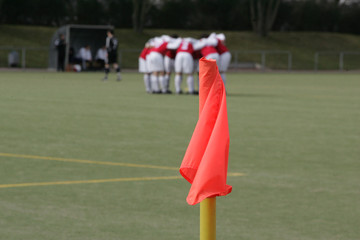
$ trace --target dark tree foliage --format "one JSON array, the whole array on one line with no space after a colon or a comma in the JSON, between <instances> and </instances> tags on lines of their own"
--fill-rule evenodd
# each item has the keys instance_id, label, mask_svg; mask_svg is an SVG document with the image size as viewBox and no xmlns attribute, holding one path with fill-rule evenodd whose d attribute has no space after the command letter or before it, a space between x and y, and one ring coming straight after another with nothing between
<instances>
[{"instance_id":1,"label":"dark tree foliage","mask_svg":"<svg viewBox=\"0 0 360 240\"><path fill-rule=\"evenodd\" d=\"M101 1L95 0L0 0L0 22L11 24L26 24L52 26L58 26L66 24L111 24L119 27L130 28L132 25L131 14L132 8L132 0L105 0Z\"/></svg>"},{"instance_id":2,"label":"dark tree foliage","mask_svg":"<svg viewBox=\"0 0 360 240\"><path fill-rule=\"evenodd\" d=\"M338 32L360 34L360 4L344 5L340 5L336 2L306 0L304 1L285 2L280 6L278 15L273 29L277 31L315 31Z\"/></svg>"},{"instance_id":3,"label":"dark tree foliage","mask_svg":"<svg viewBox=\"0 0 360 240\"><path fill-rule=\"evenodd\" d=\"M161 5L151 9L149 20L151 27L188 29L201 29L208 30L212 29L227 30L248 30L251 26L248 9L249 4L249 0L244 0L240 1L236 0L164 0Z\"/></svg>"},{"instance_id":4,"label":"dark tree foliage","mask_svg":"<svg viewBox=\"0 0 360 240\"><path fill-rule=\"evenodd\" d=\"M11 24L26 24L50 26L58 26L66 24L110 24L122 28L132 28L137 32L141 32L144 27L153 28L191 29L208 30L234 30L249 31L253 29L261 35L261 31L325 31L360 34L360 3L349 5L339 5L339 1L315 0L297 0L289 1L281 0L281 5L278 0L36 0L0 0L0 23Z\"/></svg>"},{"instance_id":5,"label":"dark tree foliage","mask_svg":"<svg viewBox=\"0 0 360 240\"><path fill-rule=\"evenodd\" d=\"M23 24L46 25L59 25L63 22L66 15L66 10L62 0L54 0L50 1L46 0L34 0L30 1L26 0L3 0L1 8L1 21L6 23L17 24Z\"/></svg>"},{"instance_id":6,"label":"dark tree foliage","mask_svg":"<svg viewBox=\"0 0 360 240\"><path fill-rule=\"evenodd\" d=\"M132 0L133 4L132 20L133 30L138 33L142 33L144 26L146 22L148 13L152 6L150 0Z\"/></svg>"},{"instance_id":7,"label":"dark tree foliage","mask_svg":"<svg viewBox=\"0 0 360 240\"><path fill-rule=\"evenodd\" d=\"M266 37L272 28L275 20L277 16L279 7L281 2L281 0L250 0L250 9L252 24L253 31L262 37Z\"/></svg>"},{"instance_id":8,"label":"dark tree foliage","mask_svg":"<svg viewBox=\"0 0 360 240\"><path fill-rule=\"evenodd\" d=\"M96 0L78 0L77 3L77 14L78 22L82 24L102 24L106 23L106 19L104 10L104 6L99 2Z\"/></svg>"},{"instance_id":9,"label":"dark tree foliage","mask_svg":"<svg viewBox=\"0 0 360 240\"><path fill-rule=\"evenodd\" d=\"M343 6L341 10L341 14L339 18L339 25L338 31L344 33L349 33L360 34L360 6L358 5L356 6Z\"/></svg>"},{"instance_id":10,"label":"dark tree foliage","mask_svg":"<svg viewBox=\"0 0 360 240\"><path fill-rule=\"evenodd\" d=\"M193 23L191 21L192 16L194 13L193 1L189 0L165 0L160 7L152 7L149 13L150 18L148 24L155 26L160 26L163 28L173 28L177 29L192 28Z\"/></svg>"},{"instance_id":11,"label":"dark tree foliage","mask_svg":"<svg viewBox=\"0 0 360 240\"><path fill-rule=\"evenodd\" d=\"M132 17L133 7L132 0L108 0L107 12L106 16L107 20L107 23L119 28L131 28L132 26Z\"/></svg>"},{"instance_id":12,"label":"dark tree foliage","mask_svg":"<svg viewBox=\"0 0 360 240\"><path fill-rule=\"evenodd\" d=\"M251 26L250 18L248 8L249 4L248 0L239 1L235 0L197 0L195 1L197 12L197 16L193 20L196 26L200 27L202 26L208 29L235 30L242 30L249 29Z\"/></svg>"},{"instance_id":13,"label":"dark tree foliage","mask_svg":"<svg viewBox=\"0 0 360 240\"><path fill-rule=\"evenodd\" d=\"M306 2L297 3L297 7L293 6L291 19L289 21L293 29L299 30L316 31L316 30L321 31L333 31L338 21L338 13L337 8L338 9L337 5L333 4L318 4L313 1L304 1Z\"/></svg>"}]
</instances>

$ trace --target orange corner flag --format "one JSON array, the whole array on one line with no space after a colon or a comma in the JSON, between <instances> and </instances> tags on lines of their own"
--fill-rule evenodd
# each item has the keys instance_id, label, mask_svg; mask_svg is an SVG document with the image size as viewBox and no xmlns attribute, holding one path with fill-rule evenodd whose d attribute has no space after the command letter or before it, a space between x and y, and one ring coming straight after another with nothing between
<instances>
[{"instance_id":1,"label":"orange corner flag","mask_svg":"<svg viewBox=\"0 0 360 240\"><path fill-rule=\"evenodd\" d=\"M186 180L192 184L187 199L188 204L194 205L209 197L224 196L228 194L232 191L232 187L226 184L227 175L229 144L229 133L226 100L226 93L225 88L217 67L215 60L209 60L202 58L199 62L199 67L200 71L199 76L200 80L199 95L199 118L180 168L180 173Z\"/></svg>"}]
</instances>

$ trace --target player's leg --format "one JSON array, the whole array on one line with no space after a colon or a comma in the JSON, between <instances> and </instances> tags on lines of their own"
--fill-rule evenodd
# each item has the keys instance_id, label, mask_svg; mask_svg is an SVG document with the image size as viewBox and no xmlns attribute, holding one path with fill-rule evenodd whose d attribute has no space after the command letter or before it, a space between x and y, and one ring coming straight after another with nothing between
<instances>
[{"instance_id":1,"label":"player's leg","mask_svg":"<svg viewBox=\"0 0 360 240\"><path fill-rule=\"evenodd\" d=\"M147 65L147 61L145 59L141 58L139 58L139 72L144 74L143 76L144 86L145 84L145 89L147 93L151 93L151 89L150 76L151 74L148 69Z\"/></svg>"},{"instance_id":2,"label":"player's leg","mask_svg":"<svg viewBox=\"0 0 360 240\"><path fill-rule=\"evenodd\" d=\"M105 68L104 69L105 75L103 79L101 80L105 81L108 80L108 75L110 71L110 67L108 63L105 63Z\"/></svg>"},{"instance_id":3,"label":"player's leg","mask_svg":"<svg viewBox=\"0 0 360 240\"><path fill-rule=\"evenodd\" d=\"M226 52L220 55L219 63L219 71L222 79L224 83L225 86L226 82L226 71L227 71L231 61L231 56L230 52Z\"/></svg>"},{"instance_id":4,"label":"player's leg","mask_svg":"<svg viewBox=\"0 0 360 240\"><path fill-rule=\"evenodd\" d=\"M160 53L156 52L152 52L150 53L151 57L151 62L153 66L154 72L157 74L153 75L152 82L152 89L154 93L161 93L159 86L159 85L163 84L164 78L164 60L163 56Z\"/></svg>"},{"instance_id":5,"label":"player's leg","mask_svg":"<svg viewBox=\"0 0 360 240\"><path fill-rule=\"evenodd\" d=\"M147 93L151 93L151 79L150 81L151 76L150 78L151 74L149 73L144 73L144 82L145 88Z\"/></svg>"},{"instance_id":6,"label":"player's leg","mask_svg":"<svg viewBox=\"0 0 360 240\"><path fill-rule=\"evenodd\" d=\"M113 63L113 68L115 69L117 76L117 81L120 81L122 79L120 71L120 68L118 64L117 63Z\"/></svg>"},{"instance_id":7,"label":"player's leg","mask_svg":"<svg viewBox=\"0 0 360 240\"><path fill-rule=\"evenodd\" d=\"M167 87L166 89L167 84L166 83L165 76L164 72L160 72L159 75L159 81L161 88L161 92L164 94L168 93L167 92Z\"/></svg>"},{"instance_id":8,"label":"player's leg","mask_svg":"<svg viewBox=\"0 0 360 240\"><path fill-rule=\"evenodd\" d=\"M158 71L154 72L153 72L151 76L151 85L152 93L161 93L158 82L158 77L159 79L160 72L156 72Z\"/></svg>"},{"instance_id":9,"label":"player's leg","mask_svg":"<svg viewBox=\"0 0 360 240\"><path fill-rule=\"evenodd\" d=\"M165 70L164 81L163 85L164 87L163 93L171 93L171 90L170 92L169 87L170 83L169 85L171 73L172 69L173 71L174 65L174 60L173 60L167 56L165 56L164 59L164 66Z\"/></svg>"},{"instance_id":10,"label":"player's leg","mask_svg":"<svg viewBox=\"0 0 360 240\"><path fill-rule=\"evenodd\" d=\"M180 53L176 55L175 62L175 72L176 74L174 80L175 90L177 94L181 94L182 92L181 88L182 78L182 65L183 55L184 54Z\"/></svg>"},{"instance_id":11,"label":"player's leg","mask_svg":"<svg viewBox=\"0 0 360 240\"><path fill-rule=\"evenodd\" d=\"M171 72L166 72L164 76L164 83L165 93L171 93L170 89L169 91L170 84L170 80Z\"/></svg>"},{"instance_id":12,"label":"player's leg","mask_svg":"<svg viewBox=\"0 0 360 240\"><path fill-rule=\"evenodd\" d=\"M150 84L151 92L154 93L158 91L157 78L156 61L154 60L155 56L153 53L151 53L147 56L146 60L148 72L151 73L150 76Z\"/></svg>"},{"instance_id":13,"label":"player's leg","mask_svg":"<svg viewBox=\"0 0 360 240\"><path fill-rule=\"evenodd\" d=\"M195 94L194 83L194 79L193 74L189 74L187 75L187 79L188 93L191 94Z\"/></svg>"},{"instance_id":14,"label":"player's leg","mask_svg":"<svg viewBox=\"0 0 360 240\"><path fill-rule=\"evenodd\" d=\"M184 57L183 67L183 71L187 76L187 82L188 90L189 94L193 94L195 93L194 84L194 79L193 75L194 67L194 60L191 54L186 54Z\"/></svg>"},{"instance_id":15,"label":"player's leg","mask_svg":"<svg viewBox=\"0 0 360 240\"><path fill-rule=\"evenodd\" d=\"M177 94L182 94L181 84L182 82L182 74L180 73L176 73L174 81L175 85L175 90Z\"/></svg>"},{"instance_id":16,"label":"player's leg","mask_svg":"<svg viewBox=\"0 0 360 240\"><path fill-rule=\"evenodd\" d=\"M166 93L166 78L163 71L159 75L159 83L161 88L161 92L164 93ZM163 63L162 64L164 68L165 72L168 65L168 57L163 57L162 59Z\"/></svg>"}]
</instances>

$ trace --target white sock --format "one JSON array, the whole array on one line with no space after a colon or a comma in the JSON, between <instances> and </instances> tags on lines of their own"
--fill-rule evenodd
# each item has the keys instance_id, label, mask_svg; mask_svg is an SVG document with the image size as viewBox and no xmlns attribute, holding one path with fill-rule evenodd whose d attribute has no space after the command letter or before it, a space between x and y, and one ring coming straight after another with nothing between
<instances>
[{"instance_id":1,"label":"white sock","mask_svg":"<svg viewBox=\"0 0 360 240\"><path fill-rule=\"evenodd\" d=\"M155 75L151 75L151 88L153 92L158 92L159 90L158 81L158 77Z\"/></svg>"},{"instance_id":2,"label":"white sock","mask_svg":"<svg viewBox=\"0 0 360 240\"><path fill-rule=\"evenodd\" d=\"M187 81L188 89L189 93L194 93L194 79L192 75L190 75L187 77Z\"/></svg>"},{"instance_id":3,"label":"white sock","mask_svg":"<svg viewBox=\"0 0 360 240\"><path fill-rule=\"evenodd\" d=\"M159 77L159 81L161 88L162 92L165 93L166 92L166 88L165 77L160 75Z\"/></svg>"},{"instance_id":4,"label":"white sock","mask_svg":"<svg viewBox=\"0 0 360 240\"><path fill-rule=\"evenodd\" d=\"M166 90L169 90L170 76L170 74L166 74L165 77L165 86Z\"/></svg>"},{"instance_id":5,"label":"white sock","mask_svg":"<svg viewBox=\"0 0 360 240\"><path fill-rule=\"evenodd\" d=\"M144 81L146 92L151 92L151 88L150 75L148 74L144 74Z\"/></svg>"},{"instance_id":6,"label":"white sock","mask_svg":"<svg viewBox=\"0 0 360 240\"><path fill-rule=\"evenodd\" d=\"M176 75L175 78L175 87L176 93L180 93L181 91L181 85L182 79L181 75Z\"/></svg>"}]
</instances>

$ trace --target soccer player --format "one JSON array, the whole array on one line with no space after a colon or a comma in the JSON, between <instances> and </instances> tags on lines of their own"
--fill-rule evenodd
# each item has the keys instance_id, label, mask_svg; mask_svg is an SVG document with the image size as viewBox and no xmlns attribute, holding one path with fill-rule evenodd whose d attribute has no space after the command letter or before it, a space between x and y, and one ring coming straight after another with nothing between
<instances>
[{"instance_id":1,"label":"soccer player","mask_svg":"<svg viewBox=\"0 0 360 240\"><path fill-rule=\"evenodd\" d=\"M167 50L164 57L164 70L165 68L164 83L165 93L171 93L171 91L169 89L171 73L174 72L174 66L176 54L176 49L167 49ZM174 42L178 37L178 35L177 34L173 34L169 40L169 43Z\"/></svg>"},{"instance_id":2,"label":"soccer player","mask_svg":"<svg viewBox=\"0 0 360 240\"><path fill-rule=\"evenodd\" d=\"M146 58L149 53L150 47L150 45L147 41L144 48L140 54L138 61L139 65L139 72L144 74L144 79L145 88L147 93L151 93L151 83L150 78L151 74L148 69L147 65Z\"/></svg>"},{"instance_id":3,"label":"soccer player","mask_svg":"<svg viewBox=\"0 0 360 240\"><path fill-rule=\"evenodd\" d=\"M193 45L194 47L193 60L194 58L194 71L196 71L196 82L199 90L199 61L202 57L201 52L202 45L199 40L196 40Z\"/></svg>"},{"instance_id":4,"label":"soccer player","mask_svg":"<svg viewBox=\"0 0 360 240\"><path fill-rule=\"evenodd\" d=\"M118 40L114 37L114 33L113 30L108 30L107 33L106 43L107 53L107 60L105 63L105 76L102 81L106 81L108 79L108 75L110 71L110 65L111 63L113 67L116 71L117 75L117 81L120 81L121 79L120 68L117 62L117 56Z\"/></svg>"},{"instance_id":5,"label":"soccer player","mask_svg":"<svg viewBox=\"0 0 360 240\"><path fill-rule=\"evenodd\" d=\"M175 60L175 89L177 94L182 94L182 91L181 86L183 74L185 74L187 78L188 92L190 94L196 94L194 87L194 80L193 76L194 66L194 62L193 55L194 51L193 44L193 39L189 38L185 38L180 40L173 44L175 46L169 46L169 48L177 48L177 50Z\"/></svg>"},{"instance_id":6,"label":"soccer player","mask_svg":"<svg viewBox=\"0 0 360 240\"><path fill-rule=\"evenodd\" d=\"M221 33L222 34L217 34L216 37L218 41L216 48L216 49L219 54L219 63L218 65L220 74L225 86L226 80L226 72L228 69L231 59L231 54L227 48L225 44L225 35Z\"/></svg>"},{"instance_id":7,"label":"soccer player","mask_svg":"<svg viewBox=\"0 0 360 240\"><path fill-rule=\"evenodd\" d=\"M54 44L55 44L57 51L57 70L59 71L63 71L65 70L64 63L65 65L66 45L65 36L64 34L60 34L59 38L55 40Z\"/></svg>"},{"instance_id":8,"label":"soccer player","mask_svg":"<svg viewBox=\"0 0 360 240\"><path fill-rule=\"evenodd\" d=\"M215 36L213 35L208 36L207 34L203 34L201 40L200 38L200 42L204 45L201 49L201 55L207 59L212 59L216 60L217 65L219 66L219 54L216 49L215 47L217 46L218 42Z\"/></svg>"},{"instance_id":9,"label":"soccer player","mask_svg":"<svg viewBox=\"0 0 360 240\"><path fill-rule=\"evenodd\" d=\"M157 37L153 39L150 44L152 48L149 51L149 53L146 58L148 69L152 74L151 75L151 85L152 93L166 93L166 91L164 81L164 56L167 50L167 46L168 42L164 40L165 39L161 37ZM160 83L161 89L160 91L159 85Z\"/></svg>"}]
</instances>

